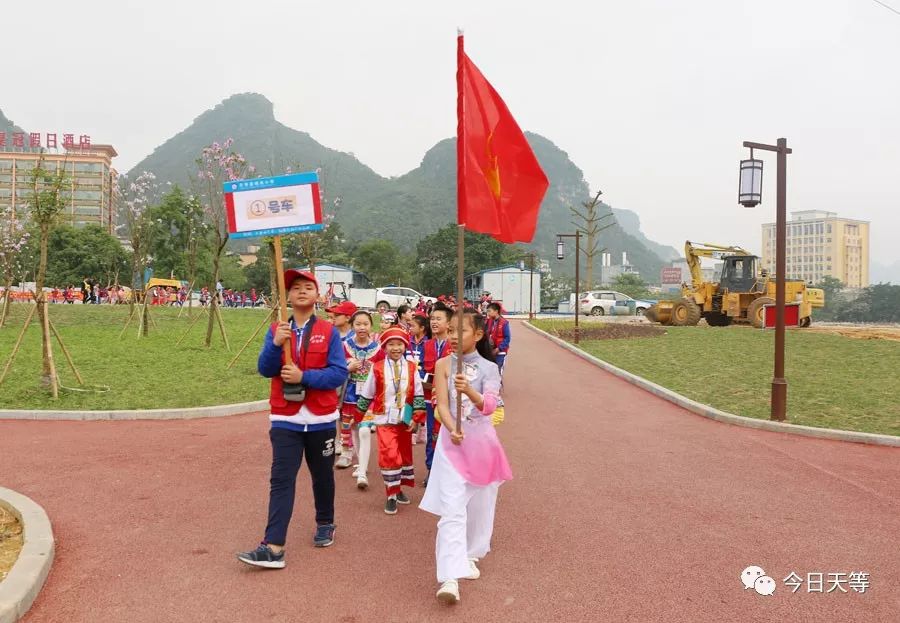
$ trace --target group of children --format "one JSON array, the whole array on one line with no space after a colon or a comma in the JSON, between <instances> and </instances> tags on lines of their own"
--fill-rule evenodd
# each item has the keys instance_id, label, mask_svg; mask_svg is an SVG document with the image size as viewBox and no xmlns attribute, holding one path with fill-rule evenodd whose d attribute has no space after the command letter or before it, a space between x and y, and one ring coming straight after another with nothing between
<instances>
[{"instance_id":1,"label":"group of children","mask_svg":"<svg viewBox=\"0 0 900 623\"><path fill-rule=\"evenodd\" d=\"M486 319L475 310L461 306L456 310L440 302L433 305L429 315L402 305L395 314L382 314L379 333L375 333L373 316L347 300L326 310L331 323L316 323L309 307L314 297L304 293L314 276L289 270L285 279L295 316L291 322L272 325L260 356L259 372L272 379L272 431L273 456L269 519L265 539L256 550L237 555L243 563L276 569L284 566L284 546L299 462L287 450L299 444L310 464L316 508L317 531L313 542L320 548L334 543L334 477L325 473L319 455L329 456L338 470L354 466L353 477L358 490L368 489L372 437L378 443L378 464L385 492L384 512L392 516L412 499L403 491L415 486L413 440L420 428L425 427L425 464L429 471L420 508L439 517L436 550L438 599L452 604L459 601L459 579L475 580L481 575L476 563L489 551L498 486L511 478L511 470L493 425L502 421L501 373L510 342L509 326L499 304L493 303ZM306 339L319 346L321 371L308 368L309 360L304 362L304 333L333 328L330 339L323 332ZM304 405L291 407L293 385L300 387L301 402L313 394L319 410L306 411ZM340 342L346 364L340 386L335 383L341 362L333 351ZM319 433L335 435L334 420L340 421L337 438L319 439ZM330 385L333 398L326 400L319 390ZM458 398L462 407L460 429L456 426ZM462 373L457 375L458 353L462 355ZM292 352L290 363L279 351ZM461 333L457 314L464 315Z\"/></svg>"}]
</instances>

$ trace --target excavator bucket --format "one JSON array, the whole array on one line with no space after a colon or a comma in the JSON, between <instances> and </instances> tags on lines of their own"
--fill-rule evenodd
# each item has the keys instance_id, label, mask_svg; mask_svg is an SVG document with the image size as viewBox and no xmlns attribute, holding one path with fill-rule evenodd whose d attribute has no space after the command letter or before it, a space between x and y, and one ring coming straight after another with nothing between
<instances>
[{"instance_id":1,"label":"excavator bucket","mask_svg":"<svg viewBox=\"0 0 900 623\"><path fill-rule=\"evenodd\" d=\"M644 316L652 322L658 322L663 325L671 325L673 304L673 301L660 301L660 302L652 306L645 312Z\"/></svg>"}]
</instances>

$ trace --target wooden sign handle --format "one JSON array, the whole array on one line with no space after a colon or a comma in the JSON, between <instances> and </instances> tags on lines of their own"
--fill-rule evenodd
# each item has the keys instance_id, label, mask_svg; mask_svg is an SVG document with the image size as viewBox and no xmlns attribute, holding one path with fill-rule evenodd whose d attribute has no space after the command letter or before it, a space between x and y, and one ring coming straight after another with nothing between
<instances>
[{"instance_id":1,"label":"wooden sign handle","mask_svg":"<svg viewBox=\"0 0 900 623\"><path fill-rule=\"evenodd\" d=\"M280 235L276 235L273 242L274 256L273 260L276 268L278 293L278 308L277 321L282 322L287 321L286 308L287 302L286 289L284 279L283 257L281 239ZM286 362L292 362L291 345L290 340L286 340L282 346Z\"/></svg>"}]
</instances>

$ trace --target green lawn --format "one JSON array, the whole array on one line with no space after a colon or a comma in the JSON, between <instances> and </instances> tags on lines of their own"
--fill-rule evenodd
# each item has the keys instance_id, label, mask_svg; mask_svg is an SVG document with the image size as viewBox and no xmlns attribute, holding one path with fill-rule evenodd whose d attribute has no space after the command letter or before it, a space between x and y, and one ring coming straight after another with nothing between
<instances>
[{"instance_id":1,"label":"green lawn","mask_svg":"<svg viewBox=\"0 0 900 623\"><path fill-rule=\"evenodd\" d=\"M695 400L734 414L758 418L769 418L771 381L773 370L774 333L743 327L714 328L699 327L667 327L666 334L656 337L609 340L582 341L580 347L594 356ZM900 435L900 343L884 340L865 340L789 329L786 336L786 376L788 383L788 420L796 424L885 434ZM560 328L571 328L572 322L538 320L533 324L551 333Z\"/></svg>"},{"instance_id":2,"label":"green lawn","mask_svg":"<svg viewBox=\"0 0 900 623\"><path fill-rule=\"evenodd\" d=\"M269 312L264 309L223 309L222 313L232 350L226 351L217 330L210 350L203 346L206 327L206 315L196 323L180 346L175 344L190 324L186 310L180 319L176 308L151 308L158 327L151 327L149 337L136 338L136 322L132 323L123 339L118 338L128 314L128 306L50 305L50 316L63 338L87 386L109 386L107 393L87 393L62 390L58 401L51 400L48 391L40 388L41 354L40 332L35 317L8 377L0 387L0 408L21 409L117 409L190 407L260 400L268 396L268 382L256 373L256 360L263 337L262 332L229 371L225 366ZM25 304L15 304L7 327L0 329L0 372L5 364L28 309ZM77 383L54 339L54 357L63 386L77 387Z\"/></svg>"}]
</instances>

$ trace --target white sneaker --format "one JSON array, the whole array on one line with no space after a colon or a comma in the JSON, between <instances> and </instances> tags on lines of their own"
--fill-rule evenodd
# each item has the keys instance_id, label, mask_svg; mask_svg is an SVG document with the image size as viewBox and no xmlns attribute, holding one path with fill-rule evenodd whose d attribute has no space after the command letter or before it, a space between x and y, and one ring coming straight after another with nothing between
<instances>
[{"instance_id":1,"label":"white sneaker","mask_svg":"<svg viewBox=\"0 0 900 623\"><path fill-rule=\"evenodd\" d=\"M357 485L358 489L362 490L366 490L368 487L368 482L366 474L360 473L357 478Z\"/></svg>"},{"instance_id":2,"label":"white sneaker","mask_svg":"<svg viewBox=\"0 0 900 623\"><path fill-rule=\"evenodd\" d=\"M469 576L464 577L463 579L470 580L476 580L480 578L480 571L476 565L477 559L469 559L469 564L471 572Z\"/></svg>"},{"instance_id":3,"label":"white sneaker","mask_svg":"<svg viewBox=\"0 0 900 623\"><path fill-rule=\"evenodd\" d=\"M436 596L439 600L447 604L455 604L460 601L459 588L457 580L448 580L442 584L439 590L437 591Z\"/></svg>"},{"instance_id":4,"label":"white sneaker","mask_svg":"<svg viewBox=\"0 0 900 623\"><path fill-rule=\"evenodd\" d=\"M339 469L344 469L350 467L352 461L349 455L344 454L339 457L335 463L335 467Z\"/></svg>"},{"instance_id":5,"label":"white sneaker","mask_svg":"<svg viewBox=\"0 0 900 623\"><path fill-rule=\"evenodd\" d=\"M358 466L355 467L357 468L353 470L352 474L352 478L358 478L360 474L360 471Z\"/></svg>"}]
</instances>

